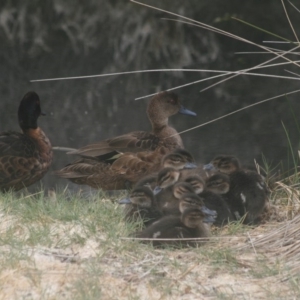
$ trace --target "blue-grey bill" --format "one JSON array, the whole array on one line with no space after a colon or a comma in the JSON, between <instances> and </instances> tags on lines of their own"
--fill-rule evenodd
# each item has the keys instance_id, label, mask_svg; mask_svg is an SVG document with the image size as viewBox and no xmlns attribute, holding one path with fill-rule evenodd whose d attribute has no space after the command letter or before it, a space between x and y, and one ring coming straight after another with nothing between
<instances>
[{"instance_id":1,"label":"blue-grey bill","mask_svg":"<svg viewBox=\"0 0 300 300\"><path fill-rule=\"evenodd\" d=\"M131 202L130 198L124 198L120 200L117 202L120 204L130 204Z\"/></svg>"},{"instance_id":2,"label":"blue-grey bill","mask_svg":"<svg viewBox=\"0 0 300 300\"><path fill-rule=\"evenodd\" d=\"M208 215L204 217L203 222L206 223L211 224L215 222L216 218L215 216L208 216Z\"/></svg>"},{"instance_id":3,"label":"blue-grey bill","mask_svg":"<svg viewBox=\"0 0 300 300\"><path fill-rule=\"evenodd\" d=\"M189 162L185 164L184 167L184 168L189 169L197 168L197 165L194 163L189 163Z\"/></svg>"},{"instance_id":4,"label":"blue-grey bill","mask_svg":"<svg viewBox=\"0 0 300 300\"><path fill-rule=\"evenodd\" d=\"M156 195L161 192L162 188L158 186L156 186L153 191L153 194Z\"/></svg>"},{"instance_id":5,"label":"blue-grey bill","mask_svg":"<svg viewBox=\"0 0 300 300\"><path fill-rule=\"evenodd\" d=\"M215 217L217 216L217 212L215 210L211 210L206 207L207 206L203 206L202 205L201 210L205 215L215 216Z\"/></svg>"},{"instance_id":6,"label":"blue-grey bill","mask_svg":"<svg viewBox=\"0 0 300 300\"><path fill-rule=\"evenodd\" d=\"M208 171L211 170L217 170L213 164L211 163L205 165L204 164L203 169Z\"/></svg>"},{"instance_id":7,"label":"blue-grey bill","mask_svg":"<svg viewBox=\"0 0 300 300\"><path fill-rule=\"evenodd\" d=\"M194 112L185 108L186 107L181 106L179 112L179 113L187 115L196 116L198 115Z\"/></svg>"}]
</instances>

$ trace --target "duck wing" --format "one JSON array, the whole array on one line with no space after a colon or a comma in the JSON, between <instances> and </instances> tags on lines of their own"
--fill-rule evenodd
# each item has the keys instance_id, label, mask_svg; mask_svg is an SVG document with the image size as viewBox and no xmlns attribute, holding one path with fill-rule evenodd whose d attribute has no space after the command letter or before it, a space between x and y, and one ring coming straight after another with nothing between
<instances>
[{"instance_id":1,"label":"duck wing","mask_svg":"<svg viewBox=\"0 0 300 300\"><path fill-rule=\"evenodd\" d=\"M17 191L39 180L45 173L46 169L42 169L38 161L36 146L31 139L20 133L8 132L0 134L0 191L6 191L12 188Z\"/></svg>"},{"instance_id":2,"label":"duck wing","mask_svg":"<svg viewBox=\"0 0 300 300\"><path fill-rule=\"evenodd\" d=\"M12 157L32 157L36 149L36 147L33 141L22 133L14 132L6 132L0 134L0 161L5 157L9 156Z\"/></svg>"},{"instance_id":3,"label":"duck wing","mask_svg":"<svg viewBox=\"0 0 300 300\"><path fill-rule=\"evenodd\" d=\"M147 150L153 151L160 145L164 144L162 140L154 134L143 131L136 131L109 139L85 146L67 154L74 154L89 157L100 157L107 154L115 151L120 152L137 152Z\"/></svg>"},{"instance_id":4,"label":"duck wing","mask_svg":"<svg viewBox=\"0 0 300 300\"><path fill-rule=\"evenodd\" d=\"M147 175L157 170L160 166L161 155L158 153L158 157L154 157L154 153L150 151L148 157L145 153L141 158L141 153L137 154L131 152L122 154L111 164L94 159L82 158L66 166L60 170L54 172L54 174L60 177L68 179L77 184L85 184L95 188L100 188L106 190L124 189L128 188L128 184L132 184L138 181L142 176Z\"/></svg>"}]
</instances>

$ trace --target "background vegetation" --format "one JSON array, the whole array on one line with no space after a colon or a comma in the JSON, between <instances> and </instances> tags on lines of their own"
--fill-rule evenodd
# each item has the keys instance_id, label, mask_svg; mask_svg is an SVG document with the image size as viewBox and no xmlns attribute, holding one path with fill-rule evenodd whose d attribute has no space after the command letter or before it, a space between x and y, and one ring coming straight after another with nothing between
<instances>
[{"instance_id":1,"label":"background vegetation","mask_svg":"<svg viewBox=\"0 0 300 300\"><path fill-rule=\"evenodd\" d=\"M270 56L266 54L236 55L238 51L257 51L256 47L189 25L163 20L168 15L122 0L109 1L101 0L73 1L56 0L38 1L19 1L3 0L0 4L0 89L1 131L18 130L16 111L20 100L26 91L35 90L40 94L43 109L48 115L40 120L40 125L46 132L55 146L79 147L89 143L132 130L150 128L145 119L146 100L134 101L134 98L204 78L213 75L208 73L165 72L39 83L28 83L32 79L86 75L136 70L163 68L191 68L225 70L237 70L253 66ZM186 148L191 150L198 161L206 162L219 153L231 153L237 155L247 164L252 162L254 158L260 161L262 152L269 161L287 163L288 143L282 126L284 122L295 149L298 143L298 133L290 110L299 111L298 94L289 97L290 104L283 98L261 105L199 129L182 134ZM241 2L237 0L216 0L162 1L154 0L147 3L223 29L258 43L275 38L232 19L232 15L289 39L294 38L279 0L257 0ZM202 93L198 91L214 82L207 82L182 88L177 91L186 106L199 114L197 118L178 116L172 118L171 122L180 131L215 118L244 106L297 88L297 81L240 76ZM66 164L70 158L57 151L52 169L57 169ZM57 184L65 185L67 181L59 180L49 173L42 182L47 187L53 187ZM288 10L295 26L299 26L299 14L288 5ZM275 74L287 75L282 67L261 71ZM275 46L287 49L285 45Z\"/></svg>"}]
</instances>

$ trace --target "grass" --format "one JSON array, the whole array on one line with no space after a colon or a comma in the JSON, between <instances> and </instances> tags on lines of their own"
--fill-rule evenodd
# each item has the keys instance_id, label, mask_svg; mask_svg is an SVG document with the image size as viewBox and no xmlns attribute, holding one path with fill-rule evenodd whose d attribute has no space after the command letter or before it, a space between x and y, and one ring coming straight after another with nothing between
<instances>
[{"instance_id":1,"label":"grass","mask_svg":"<svg viewBox=\"0 0 300 300\"><path fill-rule=\"evenodd\" d=\"M155 299L193 299L201 296L204 299L253 299L253 295L275 299L289 299L300 296L300 291L297 285L299 278L292 269L290 264L286 264L284 260L274 260L274 253L261 251L258 239L284 223L270 223L257 227L245 226L239 223L232 223L222 229L213 230L211 241L204 246L197 248L167 249L154 249L151 245L141 244L136 241L121 239L139 228L139 223L125 223L123 219L122 207L102 193L89 195L73 194L63 191L59 193L51 192L48 196L42 192L32 195L11 193L0 195L0 213L1 217L0 234L0 291L1 299ZM278 192L274 192L272 197L287 211L292 202L281 195L290 195L283 187L278 185ZM285 220L291 216L287 213L283 213ZM281 280L280 286L275 283ZM249 236L253 244L249 243Z\"/></svg>"}]
</instances>

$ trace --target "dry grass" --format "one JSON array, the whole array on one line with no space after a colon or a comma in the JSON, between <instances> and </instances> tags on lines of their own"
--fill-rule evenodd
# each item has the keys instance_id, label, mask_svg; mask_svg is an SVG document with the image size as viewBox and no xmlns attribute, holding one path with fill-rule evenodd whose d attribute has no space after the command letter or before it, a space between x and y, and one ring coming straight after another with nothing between
<instances>
[{"instance_id":1,"label":"dry grass","mask_svg":"<svg viewBox=\"0 0 300 300\"><path fill-rule=\"evenodd\" d=\"M295 299L300 297L299 278L299 234L297 228L300 224L300 216L295 216L299 209L298 189L289 187L286 182L280 182L272 196L273 207L271 220L256 228L233 223L221 230L213 230L211 241L203 247L192 249L155 249L150 245L141 244L136 241L121 239L137 228L140 224L127 224L123 222L121 208L101 194L89 196L63 194L46 196L41 193L33 196L8 194L0 196L0 212L1 216L0 235L0 299L178 299Z\"/></svg>"}]
</instances>

